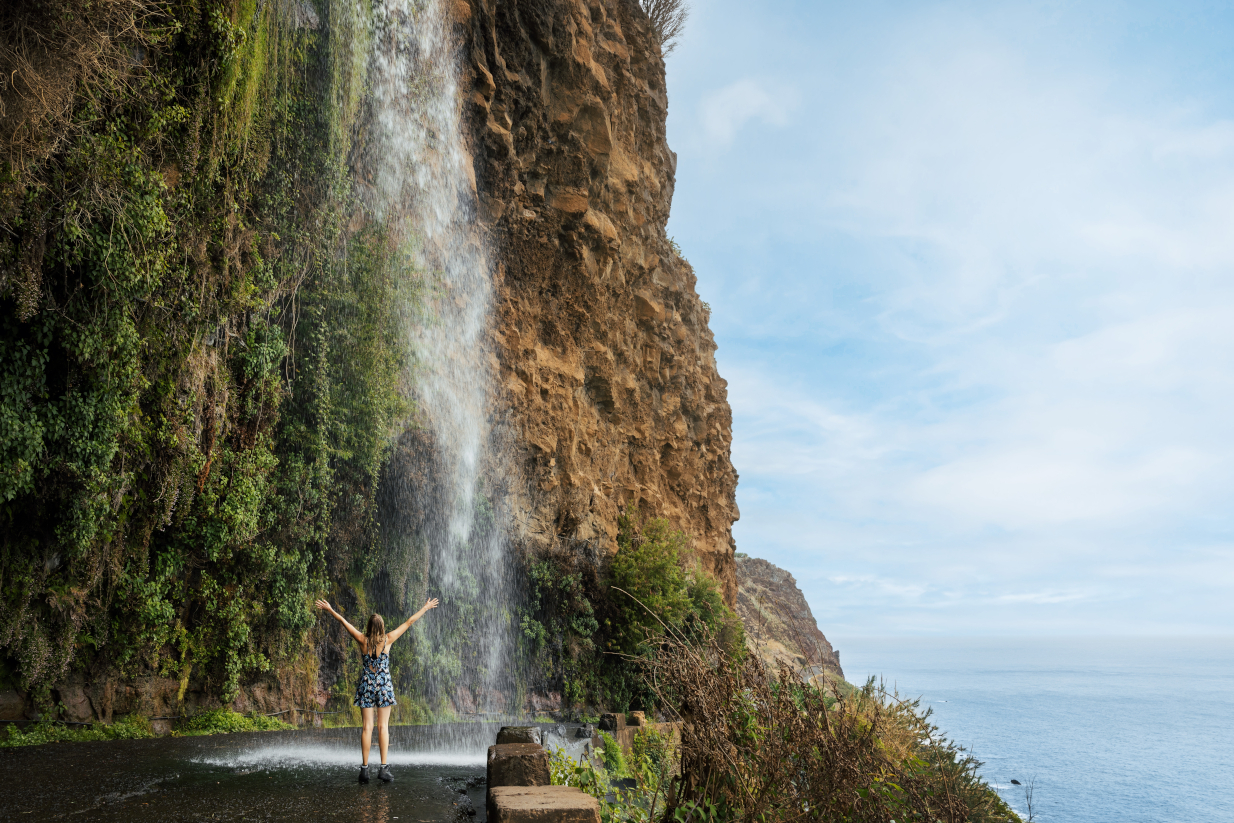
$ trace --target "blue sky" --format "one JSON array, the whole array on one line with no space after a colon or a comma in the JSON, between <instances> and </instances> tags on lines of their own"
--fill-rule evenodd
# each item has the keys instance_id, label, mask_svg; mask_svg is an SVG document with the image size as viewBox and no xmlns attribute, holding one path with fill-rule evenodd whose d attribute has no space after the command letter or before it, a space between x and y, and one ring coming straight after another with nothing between
<instances>
[{"instance_id":1,"label":"blue sky","mask_svg":"<svg viewBox=\"0 0 1234 823\"><path fill-rule=\"evenodd\" d=\"M856 3L696 0L686 34L668 61L670 144L680 155L670 231L698 272L700 294L708 301L735 418L733 460L740 474L737 548L793 571L828 634L1053 634L1230 633L1234 624L1234 43L1234 10L1218 3Z\"/></svg>"}]
</instances>

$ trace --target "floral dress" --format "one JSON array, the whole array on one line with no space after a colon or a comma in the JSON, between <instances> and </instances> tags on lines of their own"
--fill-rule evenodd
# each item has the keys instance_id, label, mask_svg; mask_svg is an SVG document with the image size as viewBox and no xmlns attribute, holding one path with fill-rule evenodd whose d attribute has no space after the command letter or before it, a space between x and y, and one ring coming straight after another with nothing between
<instances>
[{"instance_id":1,"label":"floral dress","mask_svg":"<svg viewBox=\"0 0 1234 823\"><path fill-rule=\"evenodd\" d=\"M373 657L367 654L362 654L362 671L353 704L358 707L365 708L386 707L396 705L390 674L388 651L383 651L379 656Z\"/></svg>"}]
</instances>

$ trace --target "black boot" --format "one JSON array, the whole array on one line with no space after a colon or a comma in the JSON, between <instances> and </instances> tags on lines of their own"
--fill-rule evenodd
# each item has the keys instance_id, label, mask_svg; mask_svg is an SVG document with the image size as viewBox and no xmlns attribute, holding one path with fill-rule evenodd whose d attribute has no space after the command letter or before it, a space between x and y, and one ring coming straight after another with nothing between
<instances>
[{"instance_id":1,"label":"black boot","mask_svg":"<svg viewBox=\"0 0 1234 823\"><path fill-rule=\"evenodd\" d=\"M385 782L390 782L395 779L390 771L390 767L386 764L381 764L379 768L378 777Z\"/></svg>"},{"instance_id":2,"label":"black boot","mask_svg":"<svg viewBox=\"0 0 1234 823\"><path fill-rule=\"evenodd\" d=\"M370 782L368 767L367 765L362 765L360 769L358 781L361 784L366 784Z\"/></svg>"}]
</instances>

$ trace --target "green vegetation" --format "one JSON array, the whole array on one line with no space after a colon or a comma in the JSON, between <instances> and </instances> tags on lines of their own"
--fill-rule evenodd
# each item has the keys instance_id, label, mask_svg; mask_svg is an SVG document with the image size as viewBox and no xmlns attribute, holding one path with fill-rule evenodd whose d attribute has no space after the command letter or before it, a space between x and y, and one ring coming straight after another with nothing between
<instances>
[{"instance_id":1,"label":"green vegetation","mask_svg":"<svg viewBox=\"0 0 1234 823\"><path fill-rule=\"evenodd\" d=\"M671 774L674 764L675 748L671 734L667 732L661 732L651 726L637 729L631 747L631 757L635 765L636 770L654 776L658 779L667 779Z\"/></svg>"},{"instance_id":2,"label":"green vegetation","mask_svg":"<svg viewBox=\"0 0 1234 823\"><path fill-rule=\"evenodd\" d=\"M57 742L72 742L147 738L153 736L150 721L141 715L132 714L111 724L96 723L84 726L65 724L51 720L30 724L22 731L16 724L7 726L5 735L0 737L0 747L15 747ZM220 708L204 712L178 721L172 731L172 736L195 736L241 732L290 730L296 727L277 718L254 714L241 714L225 708Z\"/></svg>"},{"instance_id":3,"label":"green vegetation","mask_svg":"<svg viewBox=\"0 0 1234 823\"><path fill-rule=\"evenodd\" d=\"M601 756L606 770L615 776L623 776L627 770L626 764L622 748L610 734L604 731L598 732L602 742Z\"/></svg>"},{"instance_id":4,"label":"green vegetation","mask_svg":"<svg viewBox=\"0 0 1234 823\"><path fill-rule=\"evenodd\" d=\"M149 721L138 715L131 715L110 725L99 723L88 726L71 726L49 721L30 724L23 731L15 725L7 725L4 736L0 736L0 747L11 747L37 745L47 743L149 738L152 734Z\"/></svg>"},{"instance_id":5,"label":"green vegetation","mask_svg":"<svg viewBox=\"0 0 1234 823\"><path fill-rule=\"evenodd\" d=\"M552 783L575 786L598 798L603 823L725 823L741 821L866 821L909 820L984 823L1017 823L1018 818L978 775L979 762L942 736L916 701L905 700L871 681L859 688L843 682L811 683L788 667L769 672L757 656L743 653L742 636L717 597L714 584L684 563L686 540L662 521L642 520L633 511L622 519L619 549L602 576L571 578L576 572L537 576L570 593L580 586L600 626L576 670L566 660L563 671L590 671L583 694L595 704L629 695L635 703L681 719L679 730L638 729L627 753L609 733L599 732L601 742L591 760L574 764L558 751L550 762ZM576 612L585 611L573 596L557 599ZM589 595L602 584L609 599ZM568 619L551 624L568 631ZM601 643L618 651L601 655Z\"/></svg>"},{"instance_id":6,"label":"green vegetation","mask_svg":"<svg viewBox=\"0 0 1234 823\"><path fill-rule=\"evenodd\" d=\"M687 565L688 537L661 517L642 521L636 511L627 511L619 520L618 551L611 564L610 583L620 616L615 625L614 644L625 653L633 655L668 629L689 637L717 634L727 649L739 653L744 650L744 633L739 619L724 603L716 581L700 569Z\"/></svg>"},{"instance_id":7,"label":"green vegetation","mask_svg":"<svg viewBox=\"0 0 1234 823\"><path fill-rule=\"evenodd\" d=\"M734 655L744 653L744 635L737 615L724 605L717 582L690 560L688 537L662 518L644 518L637 510L628 510L619 519L618 552L603 566L583 563L578 552L563 552L533 559L526 565L528 600L519 612L520 623L530 656L537 661L541 679L559 682L567 702L578 711L587 711L589 706L606 710L654 709L655 698L642 681L638 662L667 630L688 637L717 636Z\"/></svg>"},{"instance_id":8,"label":"green vegetation","mask_svg":"<svg viewBox=\"0 0 1234 823\"><path fill-rule=\"evenodd\" d=\"M0 16L0 66L9 79L0 92L23 126L0 134L0 294L0 653L49 711L48 687L72 668L190 679L227 702L245 679L304 654L311 596L341 578L360 588L373 573L377 479L394 433L408 417L398 325L408 281L405 249L359 211L346 164L363 85L363 5L323 0L316 10L331 26L295 28L280 4L243 0L46 0L6 5Z\"/></svg>"},{"instance_id":9,"label":"green vegetation","mask_svg":"<svg viewBox=\"0 0 1234 823\"><path fill-rule=\"evenodd\" d=\"M640 660L642 673L663 708L681 717L680 737L651 727L637 730L629 753L623 753L612 736L601 733L602 743L592 759L575 764L560 750L550 753L551 783L575 786L597 798L603 823L726 823L806 820L851 823L895 820L940 823L1018 823L1019 819L976 773L980 763L941 736L916 701L906 701L871 681L860 689L841 682L820 690L786 668L770 674L755 655L734 656L712 635L689 640L667 631Z\"/></svg>"},{"instance_id":10,"label":"green vegetation","mask_svg":"<svg viewBox=\"0 0 1234 823\"><path fill-rule=\"evenodd\" d=\"M255 714L241 714L225 708L221 708L204 712L178 722L171 733L176 736L194 736L240 732L275 731L293 729L292 725L282 721L276 717L263 716Z\"/></svg>"},{"instance_id":11,"label":"green vegetation","mask_svg":"<svg viewBox=\"0 0 1234 823\"><path fill-rule=\"evenodd\" d=\"M582 571L570 569L569 561L562 557L531 560L527 571L528 583L528 598L520 613L520 625L524 636L551 673L554 662L563 653L575 657L594 648L593 638L599 629L592 603L587 594Z\"/></svg>"},{"instance_id":12,"label":"green vegetation","mask_svg":"<svg viewBox=\"0 0 1234 823\"><path fill-rule=\"evenodd\" d=\"M552 785L569 785L580 789L598 799L602 823L647 823L664 819L667 797L675 767L674 749L668 736L647 727L636 733L630 759L625 758L619 745L608 734L600 733L605 745L598 764L586 759L581 763L572 762L560 749L550 751L550 777ZM614 785L615 780L633 778L634 786Z\"/></svg>"},{"instance_id":13,"label":"green vegetation","mask_svg":"<svg viewBox=\"0 0 1234 823\"><path fill-rule=\"evenodd\" d=\"M755 654L735 658L714 636L692 641L667 633L643 660L644 674L660 702L682 717L678 775L669 794L668 815L680 820L863 821L911 820L980 823L1015 823L1019 819L978 776L979 762L942 736L916 701L906 701L871 681L859 689L839 684L819 689L786 667L769 673Z\"/></svg>"}]
</instances>

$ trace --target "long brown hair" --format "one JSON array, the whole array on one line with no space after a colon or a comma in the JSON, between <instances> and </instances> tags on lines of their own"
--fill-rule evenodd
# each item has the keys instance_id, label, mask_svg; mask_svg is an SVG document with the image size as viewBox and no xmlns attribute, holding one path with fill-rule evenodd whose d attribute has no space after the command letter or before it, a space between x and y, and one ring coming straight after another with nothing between
<instances>
[{"instance_id":1,"label":"long brown hair","mask_svg":"<svg viewBox=\"0 0 1234 823\"><path fill-rule=\"evenodd\" d=\"M375 612L369 619L365 633L366 646L365 653L375 657L379 655L385 644L386 636L383 617Z\"/></svg>"}]
</instances>

